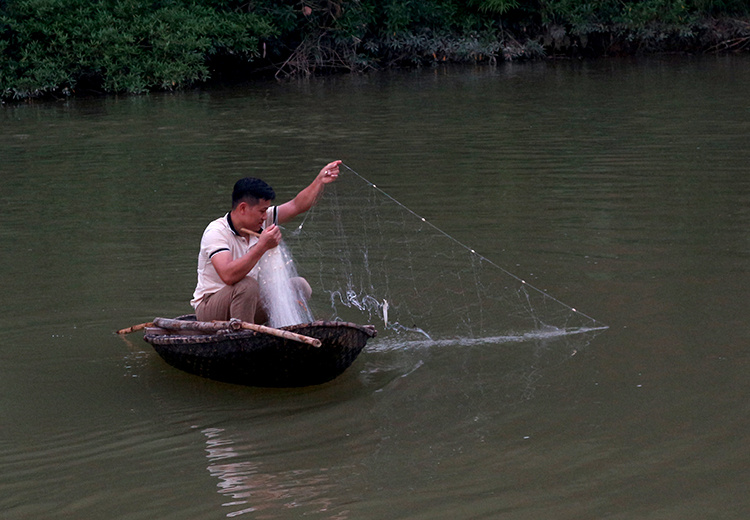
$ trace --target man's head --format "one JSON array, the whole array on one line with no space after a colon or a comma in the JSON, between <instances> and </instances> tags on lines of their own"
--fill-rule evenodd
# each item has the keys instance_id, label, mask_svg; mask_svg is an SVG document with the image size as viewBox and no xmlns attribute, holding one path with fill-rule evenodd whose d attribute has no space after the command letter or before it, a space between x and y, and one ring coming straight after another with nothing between
<instances>
[{"instance_id":1,"label":"man's head","mask_svg":"<svg viewBox=\"0 0 750 520\"><path fill-rule=\"evenodd\" d=\"M232 209L236 209L241 202L244 202L251 206L256 206L261 200L270 201L275 200L275 193L272 187L262 180L255 178L244 178L237 181L234 186L232 194Z\"/></svg>"},{"instance_id":2,"label":"man's head","mask_svg":"<svg viewBox=\"0 0 750 520\"><path fill-rule=\"evenodd\" d=\"M275 192L267 183L259 179L253 178L243 178L236 182L232 195L232 220L237 229L244 228L259 232L266 217L266 213L271 203L275 198Z\"/></svg>"}]
</instances>

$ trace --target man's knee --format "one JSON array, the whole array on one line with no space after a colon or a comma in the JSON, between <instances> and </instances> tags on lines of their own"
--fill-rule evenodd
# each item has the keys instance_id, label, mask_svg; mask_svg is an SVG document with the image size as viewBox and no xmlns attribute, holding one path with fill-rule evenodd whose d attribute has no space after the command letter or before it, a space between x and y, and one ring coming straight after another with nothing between
<instances>
[{"instance_id":1,"label":"man's knee","mask_svg":"<svg viewBox=\"0 0 750 520\"><path fill-rule=\"evenodd\" d=\"M229 309L231 318L236 318L244 321L256 323L262 323L265 317L260 300L260 287L258 281L251 277L247 277L233 285L233 290L231 304Z\"/></svg>"},{"instance_id":2,"label":"man's knee","mask_svg":"<svg viewBox=\"0 0 750 520\"><path fill-rule=\"evenodd\" d=\"M309 300L312 294L312 289L310 285L305 278L301 277L295 277L291 279L292 285L299 295L301 295L305 300Z\"/></svg>"},{"instance_id":3,"label":"man's knee","mask_svg":"<svg viewBox=\"0 0 750 520\"><path fill-rule=\"evenodd\" d=\"M234 297L257 297L260 293L260 287L258 281L252 277L246 276L245 278L233 285L233 289Z\"/></svg>"}]
</instances>

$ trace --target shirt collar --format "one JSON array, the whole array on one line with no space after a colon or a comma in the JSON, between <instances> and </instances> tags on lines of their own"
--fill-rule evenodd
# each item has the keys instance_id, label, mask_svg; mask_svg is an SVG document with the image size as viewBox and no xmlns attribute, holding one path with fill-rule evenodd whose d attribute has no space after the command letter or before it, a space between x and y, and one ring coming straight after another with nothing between
<instances>
[{"instance_id":1,"label":"shirt collar","mask_svg":"<svg viewBox=\"0 0 750 520\"><path fill-rule=\"evenodd\" d=\"M240 236L242 235L235 229L235 228L231 218L231 214L227 213L226 217L227 221L229 227L235 235Z\"/></svg>"}]
</instances>

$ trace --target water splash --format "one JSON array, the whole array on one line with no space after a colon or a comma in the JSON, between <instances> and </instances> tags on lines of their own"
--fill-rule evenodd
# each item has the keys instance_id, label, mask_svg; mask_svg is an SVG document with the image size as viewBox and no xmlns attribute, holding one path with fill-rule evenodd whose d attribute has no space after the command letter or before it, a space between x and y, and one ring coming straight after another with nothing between
<instances>
[{"instance_id":1,"label":"water splash","mask_svg":"<svg viewBox=\"0 0 750 520\"><path fill-rule=\"evenodd\" d=\"M606 326L600 327L582 327L574 329L565 329L554 327L550 327L514 334L480 337L456 337L448 339L437 339L413 337L408 339L395 337L367 345L367 352L385 352L395 350L413 350L444 347L469 347L479 345L497 345L535 341L545 341L572 336L585 336L592 338L600 332L606 330Z\"/></svg>"}]
</instances>

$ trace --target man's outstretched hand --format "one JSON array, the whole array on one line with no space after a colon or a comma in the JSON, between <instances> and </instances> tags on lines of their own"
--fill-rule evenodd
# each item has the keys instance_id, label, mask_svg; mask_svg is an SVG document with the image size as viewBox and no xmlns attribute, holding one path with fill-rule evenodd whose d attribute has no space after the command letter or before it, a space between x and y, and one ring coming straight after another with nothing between
<instances>
[{"instance_id":1,"label":"man's outstretched hand","mask_svg":"<svg viewBox=\"0 0 750 520\"><path fill-rule=\"evenodd\" d=\"M325 184L331 183L337 179L339 174L339 167L342 162L341 160L337 160L328 164L322 168L318 175L318 179Z\"/></svg>"}]
</instances>

